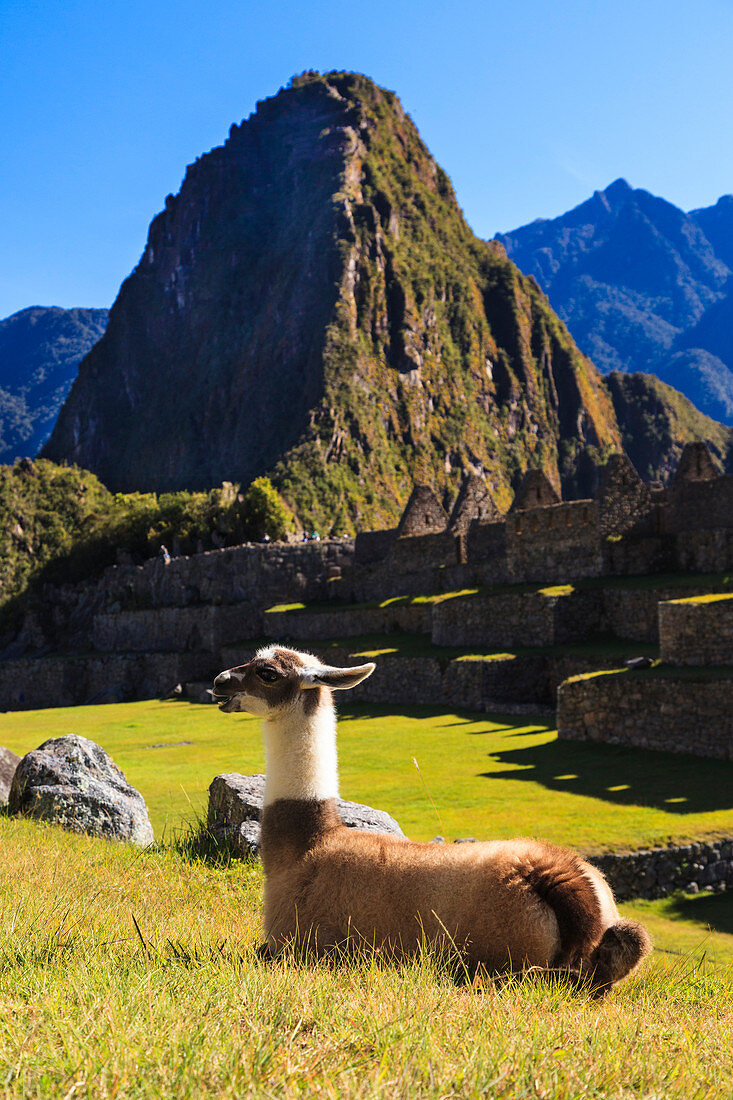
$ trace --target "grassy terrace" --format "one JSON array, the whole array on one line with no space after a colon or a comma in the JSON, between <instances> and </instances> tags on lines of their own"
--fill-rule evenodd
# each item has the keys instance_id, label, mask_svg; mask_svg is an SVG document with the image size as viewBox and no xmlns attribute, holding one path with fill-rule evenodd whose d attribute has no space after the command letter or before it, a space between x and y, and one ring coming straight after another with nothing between
<instances>
[{"instance_id":1,"label":"grassy terrace","mask_svg":"<svg viewBox=\"0 0 733 1100\"><path fill-rule=\"evenodd\" d=\"M711 594L675 600L674 603L695 604L701 604L714 603L733 599L733 593L709 593Z\"/></svg>"},{"instance_id":2,"label":"grassy terrace","mask_svg":"<svg viewBox=\"0 0 733 1100\"><path fill-rule=\"evenodd\" d=\"M623 661L628 658L638 656L658 656L658 647L651 644L601 637L585 644L572 644L543 647L514 647L508 651L481 651L474 647L452 647L434 645L426 635L396 631L385 634L371 634L315 641L311 645L320 652L331 650L350 653L356 657L425 657L447 662L454 659L504 660L519 656L536 657L576 657ZM272 643L272 639L246 639L225 648L234 649L253 650Z\"/></svg>"},{"instance_id":3,"label":"grassy terrace","mask_svg":"<svg viewBox=\"0 0 733 1100\"><path fill-rule=\"evenodd\" d=\"M645 669L630 670L625 668L600 670L569 677L569 681L585 680L603 676L616 675L630 676L634 682L637 678L646 679L662 679L696 681L713 681L733 679L733 666L679 666L657 663L652 667Z\"/></svg>"},{"instance_id":4,"label":"grassy terrace","mask_svg":"<svg viewBox=\"0 0 733 1100\"><path fill-rule=\"evenodd\" d=\"M257 865L210 866L170 849L142 852L23 821L0 818L0 951L0 1094L5 1097L174 1098L225 1097L433 1098L450 1097L554 1098L655 1096L683 1100L721 1097L728 1079L733 995L733 940L730 901L724 896L684 897L622 909L648 923L660 948L640 974L599 1002L532 978L470 988L456 986L429 956L397 969L374 963L261 963L253 948L260 942L261 871Z\"/></svg>"},{"instance_id":5,"label":"grassy terrace","mask_svg":"<svg viewBox=\"0 0 733 1100\"><path fill-rule=\"evenodd\" d=\"M339 739L342 796L390 811L412 838L475 836L479 838L538 835L588 851L631 849L706 835L733 835L733 764L621 747L559 741L550 725L523 717L440 711L429 707L396 709L383 706L352 706L342 698ZM258 720L245 715L224 715L211 706L174 701L149 701L125 704L0 714L0 743L22 754L48 738L74 732L103 744L147 801L157 838L171 838L204 812L208 785L215 774L231 771L250 773L265 770Z\"/></svg>"},{"instance_id":6,"label":"grassy terrace","mask_svg":"<svg viewBox=\"0 0 733 1100\"><path fill-rule=\"evenodd\" d=\"M733 596L733 575L727 573L711 574L669 574L630 576L608 576L582 579L569 584L550 586L534 583L511 584L507 583L481 586L459 590L412 596L398 596L379 601L373 601L354 604L335 600L307 603L298 602L278 604L268 609L269 612L332 611L344 607L355 609L385 608L391 605L414 605L438 603L450 599L479 595L488 596L512 593L536 593L548 596L567 595L575 591L603 589L646 590L674 587L693 588L706 587L714 590L713 597L730 590Z\"/></svg>"}]
</instances>

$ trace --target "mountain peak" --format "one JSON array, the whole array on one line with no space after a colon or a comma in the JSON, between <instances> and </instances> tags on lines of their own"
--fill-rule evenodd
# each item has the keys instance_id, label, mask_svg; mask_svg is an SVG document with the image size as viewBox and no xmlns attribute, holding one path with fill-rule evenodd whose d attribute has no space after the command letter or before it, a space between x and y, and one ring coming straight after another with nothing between
<instances>
[{"instance_id":1,"label":"mountain peak","mask_svg":"<svg viewBox=\"0 0 733 1100\"><path fill-rule=\"evenodd\" d=\"M602 193L610 200L615 203L625 200L634 191L625 178L620 177L607 186Z\"/></svg>"},{"instance_id":2,"label":"mountain peak","mask_svg":"<svg viewBox=\"0 0 733 1100\"><path fill-rule=\"evenodd\" d=\"M45 453L92 469L113 489L167 490L205 488L268 474L308 525L325 532L391 525L401 513L411 481L423 482L442 498L454 496L465 470L482 468L499 507L509 507L512 481L530 465L542 467L572 495L581 489L576 475L587 448L618 448L621 439L610 399L593 367L581 356L534 282L521 276L497 245L477 239L464 220L446 173L436 164L396 95L358 73L302 73L234 130L226 145L203 155L190 169L179 192L153 221L143 259L119 291L104 341L86 358Z\"/></svg>"},{"instance_id":3,"label":"mountain peak","mask_svg":"<svg viewBox=\"0 0 733 1100\"><path fill-rule=\"evenodd\" d=\"M596 191L590 199L552 221L527 226L500 237L510 258L527 274L533 274L583 350L601 370L649 371L684 391L708 416L733 422L733 344L729 332L730 304L733 267L733 196L723 196L715 206L688 213L643 189L632 189L625 179L617 179L603 191Z\"/></svg>"}]
</instances>

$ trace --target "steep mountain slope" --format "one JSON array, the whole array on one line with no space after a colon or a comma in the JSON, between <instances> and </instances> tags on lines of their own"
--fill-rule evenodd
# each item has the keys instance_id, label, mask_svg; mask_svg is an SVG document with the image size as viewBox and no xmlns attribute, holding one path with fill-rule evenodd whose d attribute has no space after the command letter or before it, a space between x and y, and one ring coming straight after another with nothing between
<instances>
[{"instance_id":1,"label":"steep mountain slope","mask_svg":"<svg viewBox=\"0 0 733 1100\"><path fill-rule=\"evenodd\" d=\"M30 307L0 321L0 463L12 462L16 457L34 456L50 434L59 411L76 375L79 362L104 332L108 313L106 309L62 309L55 307Z\"/></svg>"},{"instance_id":2,"label":"steep mountain slope","mask_svg":"<svg viewBox=\"0 0 733 1100\"><path fill-rule=\"evenodd\" d=\"M733 200L729 195L710 208L687 213L643 190L634 190L623 180L619 180L558 219L537 221L514 232L497 236L520 269L535 276L580 346L601 370L650 371L682 391L707 415L733 423L733 339L710 340L705 319L730 292L733 263Z\"/></svg>"},{"instance_id":3,"label":"steep mountain slope","mask_svg":"<svg viewBox=\"0 0 733 1100\"><path fill-rule=\"evenodd\" d=\"M396 97L356 74L307 74L266 102L219 147L190 167L180 191L152 223L143 259L118 293L105 336L85 360L44 455L90 467L113 489L204 488L228 479L245 482L268 469L301 514L324 529L390 522L399 514L414 476L455 491L464 469L484 470L500 500L509 503L511 478L531 462L540 462L572 486L577 483L577 455L618 445L620 439L610 401L594 369L579 352L537 288L507 261L501 247L477 240L463 219L448 179L433 161Z\"/></svg>"},{"instance_id":4,"label":"steep mountain slope","mask_svg":"<svg viewBox=\"0 0 733 1100\"><path fill-rule=\"evenodd\" d=\"M478 240L467 226L445 173L435 164L397 98L359 74L304 74L265 103L220 146L190 166L179 193L153 221L143 259L119 291L105 336L85 359L44 455L90 467L113 490L203 489L229 479L244 483L266 471L306 523L326 532L389 525L398 517L415 478L452 497L467 470L484 475L499 504L508 506L516 477L529 465L539 465L571 495L588 491L592 460L620 446L621 436L609 394L592 364L579 351L534 281L520 274L497 243Z\"/></svg>"},{"instance_id":5,"label":"steep mountain slope","mask_svg":"<svg viewBox=\"0 0 733 1100\"><path fill-rule=\"evenodd\" d=\"M733 429L706 417L682 394L652 375L637 373L631 374L614 371L605 379L622 433L624 447L640 475L646 480L667 479L675 470L683 447L686 443L701 440L707 443L720 468L733 473Z\"/></svg>"}]
</instances>

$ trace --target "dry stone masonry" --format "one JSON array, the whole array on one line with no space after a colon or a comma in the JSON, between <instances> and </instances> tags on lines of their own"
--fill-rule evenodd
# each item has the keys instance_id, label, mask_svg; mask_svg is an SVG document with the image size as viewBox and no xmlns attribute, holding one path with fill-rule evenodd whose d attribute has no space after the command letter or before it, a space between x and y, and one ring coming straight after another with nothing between
<instances>
[{"instance_id":1,"label":"dry stone masonry","mask_svg":"<svg viewBox=\"0 0 733 1100\"><path fill-rule=\"evenodd\" d=\"M426 703L446 700L447 664L461 656L482 658L479 666L460 669L471 705L520 704L552 706L560 676L618 665L640 645L658 644L658 603L714 593L716 575L733 568L733 477L718 475L705 449L695 445L684 451L677 474L666 489L648 489L624 455L613 455L601 470L594 499L562 502L541 470L527 471L509 514L502 516L486 483L474 474L467 478L450 516L430 488L416 486L397 529L363 533L352 539L295 544L247 545L165 561L158 558L141 566L119 565L80 585L46 586L43 610L33 609L0 658L0 710L143 698L169 693L176 684L205 683L227 662L225 654L265 637L311 644L323 640L404 632L425 638L433 646L471 651L415 657L413 693ZM579 644L604 636L630 646L610 658L535 651ZM390 700L408 666L396 659L380 679ZM700 573L700 585L679 584L662 576L671 572ZM275 604L307 604L304 611L271 610ZM409 600L440 593L444 599ZM376 692L380 677L363 690Z\"/></svg>"},{"instance_id":2,"label":"dry stone masonry","mask_svg":"<svg viewBox=\"0 0 733 1100\"><path fill-rule=\"evenodd\" d=\"M661 603L659 607L660 646L662 662L675 665L720 665L733 666L733 594L715 594Z\"/></svg>"}]
</instances>

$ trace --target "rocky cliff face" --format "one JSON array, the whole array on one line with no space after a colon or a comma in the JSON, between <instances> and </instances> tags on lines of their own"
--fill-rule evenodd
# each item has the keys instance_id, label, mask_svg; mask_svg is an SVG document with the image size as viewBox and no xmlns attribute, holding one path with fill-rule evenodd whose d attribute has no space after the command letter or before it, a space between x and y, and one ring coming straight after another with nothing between
<instances>
[{"instance_id":1,"label":"rocky cliff face","mask_svg":"<svg viewBox=\"0 0 733 1100\"><path fill-rule=\"evenodd\" d=\"M56 307L30 307L0 321L0 463L12 462L18 457L33 457L49 437L59 411L72 385L80 361L104 332L108 313L106 309L63 309Z\"/></svg>"},{"instance_id":2,"label":"rocky cliff face","mask_svg":"<svg viewBox=\"0 0 733 1100\"><path fill-rule=\"evenodd\" d=\"M579 345L602 371L652 372L682 392L707 415L733 424L733 332L727 322L733 310L733 196L724 196L715 206L687 213L642 189L632 189L625 180L619 180L558 219L539 220L498 238L521 270L536 277Z\"/></svg>"},{"instance_id":3,"label":"rocky cliff face","mask_svg":"<svg viewBox=\"0 0 733 1100\"><path fill-rule=\"evenodd\" d=\"M467 227L446 174L436 165L396 97L355 73L308 74L266 102L219 147L190 166L180 192L152 223L144 257L120 290L105 336L85 360L44 454L91 468L113 489L199 488L268 472L302 517L321 531L389 526L400 515L414 479L452 496L466 471L483 475L500 505L510 504L512 486L529 465L540 465L572 497L589 489L591 460L621 445L621 436L610 396L592 364L580 353L533 279L522 276L497 243L480 241Z\"/></svg>"}]
</instances>

